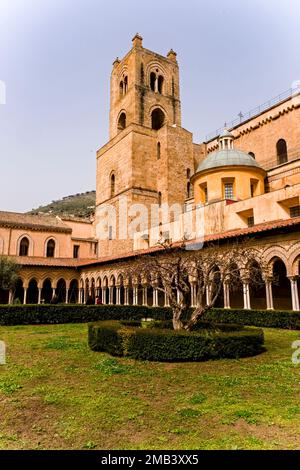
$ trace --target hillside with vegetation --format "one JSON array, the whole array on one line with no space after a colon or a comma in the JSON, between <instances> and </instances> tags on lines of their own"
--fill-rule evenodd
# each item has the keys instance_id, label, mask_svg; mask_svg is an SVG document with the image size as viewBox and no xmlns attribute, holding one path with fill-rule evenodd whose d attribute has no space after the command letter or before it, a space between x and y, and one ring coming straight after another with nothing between
<instances>
[{"instance_id":1,"label":"hillside with vegetation","mask_svg":"<svg viewBox=\"0 0 300 470\"><path fill-rule=\"evenodd\" d=\"M62 199L54 201L44 206L41 206L28 212L30 214L34 215L40 213L47 213L55 215L63 216L67 216L72 215L78 217L87 218L91 216L95 212L96 192L94 191L88 191L84 193L78 193L74 195L70 195L62 198Z\"/></svg>"}]
</instances>

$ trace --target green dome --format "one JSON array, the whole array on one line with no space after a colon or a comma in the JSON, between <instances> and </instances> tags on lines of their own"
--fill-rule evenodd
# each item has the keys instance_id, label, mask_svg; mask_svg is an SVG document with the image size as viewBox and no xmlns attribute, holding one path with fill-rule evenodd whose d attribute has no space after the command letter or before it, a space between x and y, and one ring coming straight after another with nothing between
<instances>
[{"instance_id":1,"label":"green dome","mask_svg":"<svg viewBox=\"0 0 300 470\"><path fill-rule=\"evenodd\" d=\"M201 172L215 168L227 166L245 166L252 167L261 168L256 161L252 156L242 151L234 149L226 149L217 151L210 154L198 165L196 172Z\"/></svg>"}]
</instances>

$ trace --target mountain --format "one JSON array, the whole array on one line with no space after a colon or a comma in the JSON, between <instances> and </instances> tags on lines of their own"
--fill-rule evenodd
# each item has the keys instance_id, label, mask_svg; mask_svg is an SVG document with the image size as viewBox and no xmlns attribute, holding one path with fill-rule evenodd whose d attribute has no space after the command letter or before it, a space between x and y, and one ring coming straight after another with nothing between
<instances>
[{"instance_id":1,"label":"mountain","mask_svg":"<svg viewBox=\"0 0 300 470\"><path fill-rule=\"evenodd\" d=\"M51 203L44 206L41 206L28 212L28 214L49 213L55 215L64 216L73 215L77 217L87 218L94 214L95 210L96 196L96 191L88 191L84 193L79 193L74 195L66 196L59 200L53 201Z\"/></svg>"}]
</instances>

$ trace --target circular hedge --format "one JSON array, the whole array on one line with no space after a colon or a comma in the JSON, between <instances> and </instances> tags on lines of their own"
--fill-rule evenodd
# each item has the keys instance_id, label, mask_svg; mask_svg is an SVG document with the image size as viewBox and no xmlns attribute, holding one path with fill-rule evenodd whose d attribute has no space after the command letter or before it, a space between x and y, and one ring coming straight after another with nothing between
<instances>
[{"instance_id":1,"label":"circular hedge","mask_svg":"<svg viewBox=\"0 0 300 470\"><path fill-rule=\"evenodd\" d=\"M264 335L261 329L242 327L234 328L230 332L226 324L227 330L223 332L220 325L191 332L184 331L175 331L169 328L159 328L155 324L149 327L141 327L139 322L104 321L89 325L88 339L90 348L95 351L104 351L116 356L124 356L140 360L161 361L171 362L176 361L202 361L210 359L231 358L236 358L252 356L263 352Z\"/></svg>"}]
</instances>

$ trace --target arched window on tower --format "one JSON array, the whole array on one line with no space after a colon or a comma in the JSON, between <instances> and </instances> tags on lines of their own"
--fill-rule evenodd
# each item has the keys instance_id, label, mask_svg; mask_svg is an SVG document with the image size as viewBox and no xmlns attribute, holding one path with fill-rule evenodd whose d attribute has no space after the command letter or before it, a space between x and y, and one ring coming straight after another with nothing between
<instances>
[{"instance_id":1,"label":"arched window on tower","mask_svg":"<svg viewBox=\"0 0 300 470\"><path fill-rule=\"evenodd\" d=\"M118 123L118 130L120 131L126 128L126 116L125 112L122 112L119 118Z\"/></svg>"},{"instance_id":2,"label":"arched window on tower","mask_svg":"<svg viewBox=\"0 0 300 470\"><path fill-rule=\"evenodd\" d=\"M161 145L159 141L157 144L157 159L158 161L161 157Z\"/></svg>"},{"instance_id":3,"label":"arched window on tower","mask_svg":"<svg viewBox=\"0 0 300 470\"><path fill-rule=\"evenodd\" d=\"M162 193L160 192L158 192L158 204L160 208L162 204Z\"/></svg>"},{"instance_id":4,"label":"arched window on tower","mask_svg":"<svg viewBox=\"0 0 300 470\"><path fill-rule=\"evenodd\" d=\"M150 75L150 87L152 91L156 91L155 90L156 74L153 72L151 72Z\"/></svg>"},{"instance_id":5,"label":"arched window on tower","mask_svg":"<svg viewBox=\"0 0 300 470\"><path fill-rule=\"evenodd\" d=\"M110 179L110 196L113 197L114 197L115 193L115 175L116 174L112 173Z\"/></svg>"},{"instance_id":6,"label":"arched window on tower","mask_svg":"<svg viewBox=\"0 0 300 470\"><path fill-rule=\"evenodd\" d=\"M287 149L287 145L285 140L283 139L279 139L276 145L277 155L277 160L278 164L282 164L288 161Z\"/></svg>"},{"instance_id":7,"label":"arched window on tower","mask_svg":"<svg viewBox=\"0 0 300 470\"><path fill-rule=\"evenodd\" d=\"M163 92L163 87L164 79L162 75L161 74L158 78L158 91L161 95Z\"/></svg>"},{"instance_id":8,"label":"arched window on tower","mask_svg":"<svg viewBox=\"0 0 300 470\"><path fill-rule=\"evenodd\" d=\"M162 110L158 108L157 108L153 110L151 116L152 129L157 130L158 130L164 125L165 121L165 116Z\"/></svg>"},{"instance_id":9,"label":"arched window on tower","mask_svg":"<svg viewBox=\"0 0 300 470\"><path fill-rule=\"evenodd\" d=\"M187 182L187 198L188 198L192 197L191 184L190 179L191 175L191 171L190 168L187 168L186 172Z\"/></svg>"},{"instance_id":10,"label":"arched window on tower","mask_svg":"<svg viewBox=\"0 0 300 470\"><path fill-rule=\"evenodd\" d=\"M129 77L125 76L124 81L124 94L126 94L128 90L128 78Z\"/></svg>"},{"instance_id":11,"label":"arched window on tower","mask_svg":"<svg viewBox=\"0 0 300 470\"><path fill-rule=\"evenodd\" d=\"M23 237L20 243L19 254L19 256L28 256L29 252L29 239L27 237Z\"/></svg>"},{"instance_id":12,"label":"arched window on tower","mask_svg":"<svg viewBox=\"0 0 300 470\"><path fill-rule=\"evenodd\" d=\"M50 239L47 243L46 253L46 257L49 258L53 258L55 253L55 241L52 239Z\"/></svg>"},{"instance_id":13,"label":"arched window on tower","mask_svg":"<svg viewBox=\"0 0 300 470\"><path fill-rule=\"evenodd\" d=\"M187 187L187 198L190 198L191 196L191 184L188 180Z\"/></svg>"},{"instance_id":14,"label":"arched window on tower","mask_svg":"<svg viewBox=\"0 0 300 470\"><path fill-rule=\"evenodd\" d=\"M119 92L120 98L123 97L124 91L124 86L123 79L120 83L119 88Z\"/></svg>"}]
</instances>

